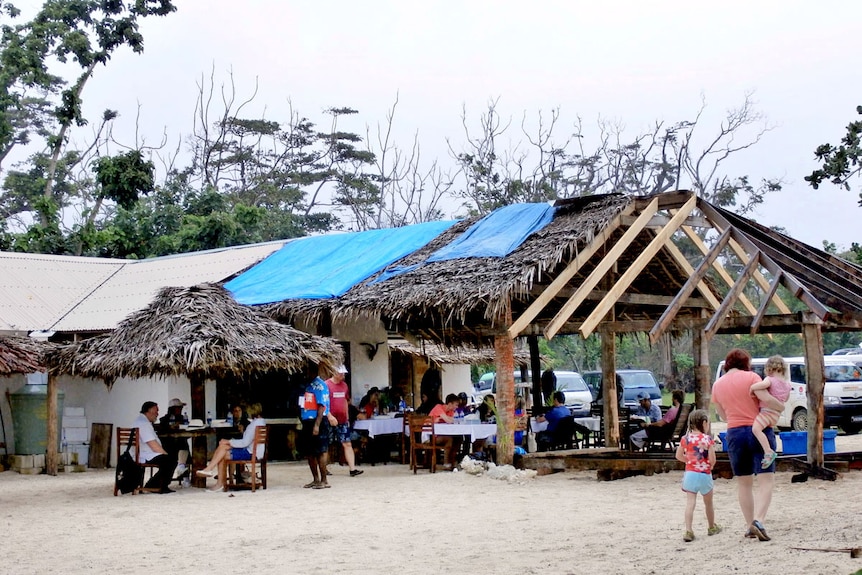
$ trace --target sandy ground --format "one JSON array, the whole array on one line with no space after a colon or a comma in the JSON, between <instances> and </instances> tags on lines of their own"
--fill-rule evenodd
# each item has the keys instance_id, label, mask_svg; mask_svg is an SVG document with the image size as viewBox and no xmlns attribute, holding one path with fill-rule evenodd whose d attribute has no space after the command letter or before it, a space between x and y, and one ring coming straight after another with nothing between
<instances>
[{"instance_id":1,"label":"sandy ground","mask_svg":"<svg viewBox=\"0 0 862 575\"><path fill-rule=\"evenodd\" d=\"M814 480L792 485L790 473L778 473L774 501L766 524L773 542L744 539L733 480L716 480L717 521L727 530L708 538L701 504L696 511L695 542L682 542L684 498L679 488L681 472L598 483L593 472L566 472L530 479L518 484L457 472L413 475L405 465L366 466L364 475L350 479L345 467L334 466L330 490L301 489L310 476L303 463L271 463L268 491L213 494L193 487L168 495L112 496L113 470L97 470L54 477L0 473L0 530L3 539L0 573L21 574L183 573L188 575L231 572L316 574L385 573L404 575L445 572L511 574L592 573L687 574L700 572L761 574L850 574L862 569L862 558L852 559L849 554L794 550L790 547L845 548L862 546L862 472L850 472L834 483ZM861 436L837 438L838 450L862 450Z\"/></svg>"}]
</instances>

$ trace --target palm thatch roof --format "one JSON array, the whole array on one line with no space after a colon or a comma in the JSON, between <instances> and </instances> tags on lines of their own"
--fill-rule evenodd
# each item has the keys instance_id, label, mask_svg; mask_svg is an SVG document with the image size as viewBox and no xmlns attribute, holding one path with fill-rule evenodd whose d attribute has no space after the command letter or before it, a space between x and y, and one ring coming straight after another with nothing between
<instances>
[{"instance_id":1,"label":"palm thatch roof","mask_svg":"<svg viewBox=\"0 0 862 575\"><path fill-rule=\"evenodd\" d=\"M223 287L211 283L186 288L170 287L162 288L149 306L131 314L111 333L63 346L46 354L46 362L52 373L69 374L102 379L110 386L118 377L140 378L144 377L182 375L202 379L261 373L277 370L291 372L302 371L307 361L334 367L343 361L342 347L334 340L305 333L270 319L251 308L238 304Z\"/></svg>"},{"instance_id":2,"label":"palm thatch roof","mask_svg":"<svg viewBox=\"0 0 862 575\"><path fill-rule=\"evenodd\" d=\"M6 376L14 374L25 374L46 370L40 358L46 346L29 338L20 337L0 337L0 376Z\"/></svg>"},{"instance_id":3,"label":"palm thatch roof","mask_svg":"<svg viewBox=\"0 0 862 575\"><path fill-rule=\"evenodd\" d=\"M444 364L466 364L470 365L485 364L493 364L495 360L495 350L491 347L472 348L468 347L457 347L451 348L435 343L423 341L417 346L405 340L390 340L388 344L391 350L415 357L425 359L431 364L438 367ZM530 355L528 350L519 348L514 350L514 361L516 366L530 366Z\"/></svg>"}]
</instances>

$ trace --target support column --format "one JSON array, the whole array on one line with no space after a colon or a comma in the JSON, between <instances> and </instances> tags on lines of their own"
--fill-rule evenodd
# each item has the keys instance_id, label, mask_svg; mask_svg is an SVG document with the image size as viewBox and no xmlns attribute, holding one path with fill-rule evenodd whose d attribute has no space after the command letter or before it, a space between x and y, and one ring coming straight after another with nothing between
<instances>
[{"instance_id":1,"label":"support column","mask_svg":"<svg viewBox=\"0 0 862 575\"><path fill-rule=\"evenodd\" d=\"M825 418L823 402L824 379L825 381L822 335L819 324L805 323L802 327L802 331L804 343L807 381L808 408L807 419L807 460L809 464L823 467L824 462L823 449L823 429Z\"/></svg>"},{"instance_id":2,"label":"support column","mask_svg":"<svg viewBox=\"0 0 862 575\"><path fill-rule=\"evenodd\" d=\"M619 407L615 366L615 332L601 331L601 361L603 389L603 404L605 432L605 447L620 447Z\"/></svg>"},{"instance_id":3,"label":"support column","mask_svg":"<svg viewBox=\"0 0 862 575\"><path fill-rule=\"evenodd\" d=\"M530 365L532 380L533 407L540 405L544 405L548 398L543 397L541 386L541 361L538 342L538 336L530 334L527 338L530 354Z\"/></svg>"},{"instance_id":4,"label":"support column","mask_svg":"<svg viewBox=\"0 0 862 575\"><path fill-rule=\"evenodd\" d=\"M514 412L515 402L514 369L514 344L507 331L508 327L511 323L511 311L508 310L501 322L500 328L494 338L497 393L496 397L498 434L497 439L497 464L512 464L514 456L514 437L515 423Z\"/></svg>"},{"instance_id":5,"label":"support column","mask_svg":"<svg viewBox=\"0 0 862 575\"><path fill-rule=\"evenodd\" d=\"M707 409L711 401L711 384L712 380L710 372L708 342L702 329L699 328L692 330L695 388L695 404L697 409Z\"/></svg>"},{"instance_id":6,"label":"support column","mask_svg":"<svg viewBox=\"0 0 862 575\"><path fill-rule=\"evenodd\" d=\"M58 471L58 431L59 426L58 417L58 402L57 383L56 376L49 371L47 383L47 429L46 452L46 474L56 476Z\"/></svg>"},{"instance_id":7,"label":"support column","mask_svg":"<svg viewBox=\"0 0 862 575\"><path fill-rule=\"evenodd\" d=\"M190 439L192 443L191 460L191 481L194 486L202 488L206 487L206 478L197 476L195 472L199 469L206 467L207 441L206 435L196 435ZM198 377L189 375L191 392L191 418L199 419L206 423L205 396L205 391L204 380Z\"/></svg>"}]
</instances>

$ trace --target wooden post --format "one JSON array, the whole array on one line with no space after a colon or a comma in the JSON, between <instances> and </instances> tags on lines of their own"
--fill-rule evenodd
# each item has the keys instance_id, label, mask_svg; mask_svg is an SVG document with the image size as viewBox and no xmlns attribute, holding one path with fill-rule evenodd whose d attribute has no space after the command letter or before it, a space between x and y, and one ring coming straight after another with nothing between
<instances>
[{"instance_id":1,"label":"wooden post","mask_svg":"<svg viewBox=\"0 0 862 575\"><path fill-rule=\"evenodd\" d=\"M540 405L544 405L548 398L543 397L541 386L541 361L538 342L538 336L530 334L527 338L530 354L530 367L532 375L533 406Z\"/></svg>"},{"instance_id":2,"label":"wooden post","mask_svg":"<svg viewBox=\"0 0 862 575\"><path fill-rule=\"evenodd\" d=\"M511 323L511 313L509 309L503 319L502 324L494 339L495 351L496 382L497 386L496 404L498 414L497 461L498 465L511 464L514 458L514 436L515 424L514 411L515 403L514 370L514 345L513 340L508 334L508 328Z\"/></svg>"},{"instance_id":3,"label":"wooden post","mask_svg":"<svg viewBox=\"0 0 862 575\"><path fill-rule=\"evenodd\" d=\"M603 405L605 429L605 446L610 447L620 447L619 408L615 364L615 332L601 331L601 359L603 390Z\"/></svg>"},{"instance_id":4,"label":"wooden post","mask_svg":"<svg viewBox=\"0 0 862 575\"><path fill-rule=\"evenodd\" d=\"M707 409L711 401L711 378L709 361L708 342L702 329L698 328L692 331L695 384L695 404L697 409Z\"/></svg>"},{"instance_id":5,"label":"wooden post","mask_svg":"<svg viewBox=\"0 0 862 575\"><path fill-rule=\"evenodd\" d=\"M47 429L46 452L46 474L56 476L58 471L58 430L59 426L58 419L58 397L56 376L49 371L47 383Z\"/></svg>"},{"instance_id":6,"label":"wooden post","mask_svg":"<svg viewBox=\"0 0 862 575\"><path fill-rule=\"evenodd\" d=\"M802 329L804 344L807 381L808 408L807 419L807 460L809 464L823 467L824 462L823 449L823 429L825 417L823 403L824 379L825 381L823 350L822 335L819 324L811 323L803 323Z\"/></svg>"},{"instance_id":7,"label":"wooden post","mask_svg":"<svg viewBox=\"0 0 862 575\"><path fill-rule=\"evenodd\" d=\"M192 464L191 481L194 486L202 488L206 487L206 478L197 476L194 472L207 466L207 439L206 435L196 435L191 438L192 446L192 450L190 455ZM205 393L204 380L197 376L189 375L191 392L191 418L200 419L206 424Z\"/></svg>"}]
</instances>

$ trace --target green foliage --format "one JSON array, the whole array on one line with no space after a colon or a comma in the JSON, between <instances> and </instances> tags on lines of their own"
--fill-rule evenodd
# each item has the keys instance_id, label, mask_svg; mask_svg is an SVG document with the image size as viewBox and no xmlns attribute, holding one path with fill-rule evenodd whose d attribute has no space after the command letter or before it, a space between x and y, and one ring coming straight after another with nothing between
<instances>
[{"instance_id":1,"label":"green foliage","mask_svg":"<svg viewBox=\"0 0 862 575\"><path fill-rule=\"evenodd\" d=\"M862 147L860 137L862 133L862 120L857 120L848 125L839 145L835 146L828 143L818 146L815 151L815 158L822 163L821 167L804 178L814 189L819 189L820 184L827 180L850 191L849 180L860 173L860 159L862 159ZM856 110L857 114L862 115L862 106L857 106ZM862 205L862 194L860 194L860 205Z\"/></svg>"},{"instance_id":2,"label":"green foliage","mask_svg":"<svg viewBox=\"0 0 862 575\"><path fill-rule=\"evenodd\" d=\"M132 150L126 153L111 157L100 157L94 168L97 183L101 186L101 197L113 200L121 206L128 209L136 202L141 195L146 195L152 191L154 167L153 163L144 159L139 150Z\"/></svg>"}]
</instances>

